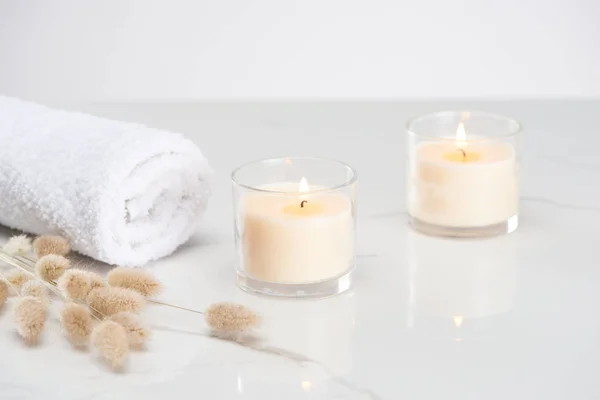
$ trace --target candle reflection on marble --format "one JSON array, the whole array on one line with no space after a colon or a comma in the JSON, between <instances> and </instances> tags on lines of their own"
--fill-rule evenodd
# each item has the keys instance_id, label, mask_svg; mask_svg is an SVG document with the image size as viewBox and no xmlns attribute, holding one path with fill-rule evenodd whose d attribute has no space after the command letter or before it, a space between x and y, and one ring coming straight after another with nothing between
<instances>
[{"instance_id":1,"label":"candle reflection on marble","mask_svg":"<svg viewBox=\"0 0 600 400\"><path fill-rule=\"evenodd\" d=\"M414 324L414 320L420 316L439 317L447 318L450 324L460 328L468 320L492 316L508 312L513 306L516 289L519 258L518 253L518 241L508 236L492 240L469 242L429 237L410 231L407 240L407 250L409 265L409 326Z\"/></svg>"},{"instance_id":2,"label":"candle reflection on marble","mask_svg":"<svg viewBox=\"0 0 600 400\"><path fill-rule=\"evenodd\" d=\"M351 373L353 357L353 343L355 328L356 300L353 292L322 300L317 303L284 304L280 307L271 305L269 315L270 321L278 321L269 327L269 344L285 349L314 361L325 367L331 373L335 375L343 375Z\"/></svg>"},{"instance_id":3,"label":"candle reflection on marble","mask_svg":"<svg viewBox=\"0 0 600 400\"><path fill-rule=\"evenodd\" d=\"M266 376L263 368L257 368L255 363L238 366L238 376L246 396L256 393L266 386L273 392L272 397L289 398L290 393L303 394L309 392L315 395L329 394L329 390L348 390L344 378L352 375L355 346L356 299L354 293L346 293L341 295L313 302L289 302L268 300L257 297L255 307L263 310L264 323L261 329L264 335L259 342L247 345L255 351L269 356L284 368L273 368Z\"/></svg>"}]
</instances>

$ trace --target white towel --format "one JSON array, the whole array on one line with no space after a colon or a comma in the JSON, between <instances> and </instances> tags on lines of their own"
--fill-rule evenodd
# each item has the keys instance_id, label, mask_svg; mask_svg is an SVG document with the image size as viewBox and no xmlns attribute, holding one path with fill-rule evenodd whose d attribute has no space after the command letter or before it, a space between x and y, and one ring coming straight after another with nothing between
<instances>
[{"instance_id":1,"label":"white towel","mask_svg":"<svg viewBox=\"0 0 600 400\"><path fill-rule=\"evenodd\" d=\"M150 128L137 124L113 121L79 113L56 110L40 105L0 96L0 224L35 234L57 233L69 239L74 250L110 264L138 266L171 253L191 236L206 205L209 195L208 177L212 171L198 147L180 135Z\"/></svg>"}]
</instances>

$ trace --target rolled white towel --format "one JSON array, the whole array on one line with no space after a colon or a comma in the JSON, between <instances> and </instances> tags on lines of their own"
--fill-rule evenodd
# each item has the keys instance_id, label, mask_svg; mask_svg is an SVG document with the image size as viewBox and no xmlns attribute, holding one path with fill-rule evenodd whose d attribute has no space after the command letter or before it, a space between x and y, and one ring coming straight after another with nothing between
<instances>
[{"instance_id":1,"label":"rolled white towel","mask_svg":"<svg viewBox=\"0 0 600 400\"><path fill-rule=\"evenodd\" d=\"M91 257L112 264L138 266L171 253L191 236L206 205L210 193L207 178L212 172L199 148L181 135L149 128L142 125L108 120L80 113L56 110L40 105L0 96L0 224L35 234L57 233L69 239L74 250Z\"/></svg>"}]
</instances>

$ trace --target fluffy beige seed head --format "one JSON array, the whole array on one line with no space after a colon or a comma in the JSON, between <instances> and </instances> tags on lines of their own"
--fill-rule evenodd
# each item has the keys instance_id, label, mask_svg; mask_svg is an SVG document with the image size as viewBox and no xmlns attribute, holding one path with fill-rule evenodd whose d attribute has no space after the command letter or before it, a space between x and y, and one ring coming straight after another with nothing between
<instances>
[{"instance_id":1,"label":"fluffy beige seed head","mask_svg":"<svg viewBox=\"0 0 600 400\"><path fill-rule=\"evenodd\" d=\"M15 290L20 290L23 284L28 281L33 279L34 277L30 274L23 271L18 270L14 270L8 273L6 277L10 285L11 293ZM12 293L15 294L17 293Z\"/></svg>"},{"instance_id":2,"label":"fluffy beige seed head","mask_svg":"<svg viewBox=\"0 0 600 400\"><path fill-rule=\"evenodd\" d=\"M42 257L36 262L36 271L38 275L43 279L47 281L54 281L58 279L70 266L70 261L64 257L59 255L50 254Z\"/></svg>"},{"instance_id":3,"label":"fluffy beige seed head","mask_svg":"<svg viewBox=\"0 0 600 400\"><path fill-rule=\"evenodd\" d=\"M64 237L58 236L47 235L38 237L33 241L33 246L35 253L38 258L51 254L63 256L70 252L70 245L68 241Z\"/></svg>"},{"instance_id":4,"label":"fluffy beige seed head","mask_svg":"<svg viewBox=\"0 0 600 400\"><path fill-rule=\"evenodd\" d=\"M142 323L140 316L127 312L120 312L111 316L110 320L114 321L124 327L127 333L130 346L143 346L147 342L151 335L151 331Z\"/></svg>"},{"instance_id":5,"label":"fluffy beige seed head","mask_svg":"<svg viewBox=\"0 0 600 400\"><path fill-rule=\"evenodd\" d=\"M15 235L17 236L12 236L9 240L2 248L5 252L11 255L26 255L30 253L32 249L31 239L25 235Z\"/></svg>"},{"instance_id":6,"label":"fluffy beige seed head","mask_svg":"<svg viewBox=\"0 0 600 400\"><path fill-rule=\"evenodd\" d=\"M128 288L136 291L145 296L149 297L159 294L162 288L160 282L150 274L145 271L139 269L123 267L116 267L108 273L108 282L111 286Z\"/></svg>"},{"instance_id":7,"label":"fluffy beige seed head","mask_svg":"<svg viewBox=\"0 0 600 400\"><path fill-rule=\"evenodd\" d=\"M204 315L206 321L210 328L214 331L222 333L239 333L258 327L259 319L258 315L251 310L239 304L227 303L215 303L208 307Z\"/></svg>"},{"instance_id":8,"label":"fluffy beige seed head","mask_svg":"<svg viewBox=\"0 0 600 400\"><path fill-rule=\"evenodd\" d=\"M14 311L14 316L17 327L17 331L27 344L36 344L44 328L47 315L47 304L35 297L29 296L18 298Z\"/></svg>"},{"instance_id":9,"label":"fluffy beige seed head","mask_svg":"<svg viewBox=\"0 0 600 400\"><path fill-rule=\"evenodd\" d=\"M93 327L93 320L89 309L84 305L73 303L66 303L61 310L60 317L62 326L72 344L76 346L83 346L88 344L90 335Z\"/></svg>"},{"instance_id":10,"label":"fluffy beige seed head","mask_svg":"<svg viewBox=\"0 0 600 400\"><path fill-rule=\"evenodd\" d=\"M90 273L87 271L76 269L72 269L65 272L57 281L57 285L62 294L66 296L68 299L75 300L85 300L87 296L92 289L92 285Z\"/></svg>"},{"instance_id":11,"label":"fluffy beige seed head","mask_svg":"<svg viewBox=\"0 0 600 400\"><path fill-rule=\"evenodd\" d=\"M115 287L102 287L91 290L86 299L87 303L93 310L98 312L104 316L110 316L120 312L130 312L134 313L139 311L144 306L145 302L144 297L137 292L130 289Z\"/></svg>"},{"instance_id":12,"label":"fluffy beige seed head","mask_svg":"<svg viewBox=\"0 0 600 400\"><path fill-rule=\"evenodd\" d=\"M128 338L124 327L114 321L106 320L97 325L92 332L92 342L94 346L99 352L102 357L106 360L113 369L117 369L123 366L129 352Z\"/></svg>"},{"instance_id":13,"label":"fluffy beige seed head","mask_svg":"<svg viewBox=\"0 0 600 400\"><path fill-rule=\"evenodd\" d=\"M3 280L0 280L0 310L4 304L10 293L9 290L9 286L7 282Z\"/></svg>"},{"instance_id":14,"label":"fluffy beige seed head","mask_svg":"<svg viewBox=\"0 0 600 400\"><path fill-rule=\"evenodd\" d=\"M30 296L35 297L41 300L45 303L48 303L50 300L48 290L46 286L42 282L35 280L29 280L22 285L20 292L21 296Z\"/></svg>"},{"instance_id":15,"label":"fluffy beige seed head","mask_svg":"<svg viewBox=\"0 0 600 400\"><path fill-rule=\"evenodd\" d=\"M90 278L92 290L93 289L101 287L107 287L108 283L98 274L90 271L86 271L87 274Z\"/></svg>"}]
</instances>

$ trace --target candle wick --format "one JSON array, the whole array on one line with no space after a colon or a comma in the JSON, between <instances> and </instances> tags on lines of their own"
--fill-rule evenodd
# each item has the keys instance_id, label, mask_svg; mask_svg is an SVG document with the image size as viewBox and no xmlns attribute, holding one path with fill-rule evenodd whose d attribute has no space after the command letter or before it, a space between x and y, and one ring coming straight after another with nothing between
<instances>
[{"instance_id":1,"label":"candle wick","mask_svg":"<svg viewBox=\"0 0 600 400\"><path fill-rule=\"evenodd\" d=\"M301 201L301 205L300 203L301 208L304 208L304 203L305 203L309 202L306 200Z\"/></svg>"},{"instance_id":2,"label":"candle wick","mask_svg":"<svg viewBox=\"0 0 600 400\"><path fill-rule=\"evenodd\" d=\"M466 157L466 152L462 149L457 149L462 152L463 157L463 161L465 161Z\"/></svg>"}]
</instances>

